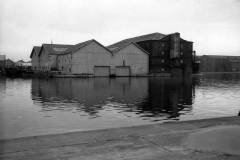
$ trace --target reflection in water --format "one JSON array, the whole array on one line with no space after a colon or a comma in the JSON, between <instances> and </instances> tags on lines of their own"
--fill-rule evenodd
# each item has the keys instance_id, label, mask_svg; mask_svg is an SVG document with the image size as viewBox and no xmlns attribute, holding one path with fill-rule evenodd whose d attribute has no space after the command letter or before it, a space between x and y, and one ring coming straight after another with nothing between
<instances>
[{"instance_id":1,"label":"reflection in water","mask_svg":"<svg viewBox=\"0 0 240 160\"><path fill-rule=\"evenodd\" d=\"M193 79L189 78L183 80L179 79L156 79L154 78L149 80L149 92L148 96L143 103L139 106L142 113L145 113L150 112L149 116L160 116L165 113L169 114L168 118L175 118L179 116L180 112L181 111L185 111L180 113L184 114L184 113L192 109L192 99L194 91L194 87L192 85L192 80Z\"/></svg>"},{"instance_id":2,"label":"reflection in water","mask_svg":"<svg viewBox=\"0 0 240 160\"><path fill-rule=\"evenodd\" d=\"M121 112L130 112L138 114L142 117L159 117L174 118L191 110L192 106L192 98L194 93L194 89L192 81L192 78L181 79L163 78L117 78L113 79L105 78L97 78L75 79L68 78L64 79L50 79L46 80L42 79L32 79L32 98L35 104L41 105L41 111L43 112L59 110L62 111L70 111L83 113L93 118L94 117L102 116L98 114L101 110L117 110Z\"/></svg>"},{"instance_id":3,"label":"reflection in water","mask_svg":"<svg viewBox=\"0 0 240 160\"><path fill-rule=\"evenodd\" d=\"M169 78L117 78L113 79L103 78L70 79L72 78L60 79L0 79L0 138L8 138L58 133L81 130L82 131L118 127L168 122L178 120L188 120L226 116L232 116L237 115L240 109L240 74L209 74L181 80Z\"/></svg>"},{"instance_id":4,"label":"reflection in water","mask_svg":"<svg viewBox=\"0 0 240 160\"><path fill-rule=\"evenodd\" d=\"M3 93L1 94L5 93L6 89L6 79L4 78L0 78L0 94Z\"/></svg>"}]
</instances>

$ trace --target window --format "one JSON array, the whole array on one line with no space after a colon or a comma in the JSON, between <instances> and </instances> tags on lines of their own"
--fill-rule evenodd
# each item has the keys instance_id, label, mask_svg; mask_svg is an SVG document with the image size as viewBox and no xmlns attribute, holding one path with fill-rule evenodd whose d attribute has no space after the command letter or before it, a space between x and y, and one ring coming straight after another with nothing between
<instances>
[{"instance_id":1,"label":"window","mask_svg":"<svg viewBox=\"0 0 240 160\"><path fill-rule=\"evenodd\" d=\"M181 42L180 46L182 49L184 47L182 43Z\"/></svg>"},{"instance_id":2,"label":"window","mask_svg":"<svg viewBox=\"0 0 240 160\"><path fill-rule=\"evenodd\" d=\"M125 60L123 60L123 66L125 66Z\"/></svg>"},{"instance_id":3,"label":"window","mask_svg":"<svg viewBox=\"0 0 240 160\"><path fill-rule=\"evenodd\" d=\"M165 45L166 44L162 43L161 46L164 47Z\"/></svg>"},{"instance_id":4,"label":"window","mask_svg":"<svg viewBox=\"0 0 240 160\"><path fill-rule=\"evenodd\" d=\"M183 63L183 60L180 60L180 63Z\"/></svg>"},{"instance_id":5,"label":"window","mask_svg":"<svg viewBox=\"0 0 240 160\"><path fill-rule=\"evenodd\" d=\"M161 63L164 63L165 62L163 58L161 61Z\"/></svg>"},{"instance_id":6,"label":"window","mask_svg":"<svg viewBox=\"0 0 240 160\"><path fill-rule=\"evenodd\" d=\"M165 69L163 68L161 68L161 71L165 71Z\"/></svg>"},{"instance_id":7,"label":"window","mask_svg":"<svg viewBox=\"0 0 240 160\"><path fill-rule=\"evenodd\" d=\"M163 51L161 51L162 56L166 53Z\"/></svg>"}]
</instances>

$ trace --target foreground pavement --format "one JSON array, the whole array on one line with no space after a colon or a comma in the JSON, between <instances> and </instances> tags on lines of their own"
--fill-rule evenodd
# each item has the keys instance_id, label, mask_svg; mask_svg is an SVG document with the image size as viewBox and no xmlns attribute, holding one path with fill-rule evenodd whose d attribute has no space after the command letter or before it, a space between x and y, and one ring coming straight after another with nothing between
<instances>
[{"instance_id":1,"label":"foreground pavement","mask_svg":"<svg viewBox=\"0 0 240 160\"><path fill-rule=\"evenodd\" d=\"M209 160L207 159L216 160L240 160L240 117L225 117L223 118L219 118L199 120L180 122L173 122L169 123L140 126L121 128L79 132L52 135L29 137L7 140L0 140L0 160L6 160L10 159L19 160L103 160L111 160L115 159L124 160L157 160L162 159L167 160L174 159L195 160L199 159Z\"/></svg>"}]
</instances>

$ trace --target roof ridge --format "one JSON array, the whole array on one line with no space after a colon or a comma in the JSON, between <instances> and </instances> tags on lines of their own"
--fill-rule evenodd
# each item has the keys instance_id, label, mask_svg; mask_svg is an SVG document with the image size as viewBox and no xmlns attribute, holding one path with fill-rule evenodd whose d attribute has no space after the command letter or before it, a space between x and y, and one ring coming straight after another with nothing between
<instances>
[{"instance_id":1,"label":"roof ridge","mask_svg":"<svg viewBox=\"0 0 240 160\"><path fill-rule=\"evenodd\" d=\"M130 38L126 39L120 41L115 43L108 46L106 47L109 49L114 52L120 48L121 48L126 45L127 45L132 42L136 42L135 43L137 42L149 40L159 40L167 36L167 35L157 32L153 32L153 33L143 35Z\"/></svg>"},{"instance_id":2,"label":"roof ridge","mask_svg":"<svg viewBox=\"0 0 240 160\"><path fill-rule=\"evenodd\" d=\"M109 47L115 44L125 41L138 38L144 37L156 34L160 34L165 36L169 34L163 34L158 32L154 32L152 33L146 34L138 36L133 37L131 38L127 38L119 41L108 46L106 47Z\"/></svg>"},{"instance_id":3,"label":"roof ridge","mask_svg":"<svg viewBox=\"0 0 240 160\"><path fill-rule=\"evenodd\" d=\"M53 44L49 43L44 43L41 45L69 45L69 46L73 44L59 44L51 43Z\"/></svg>"}]
</instances>

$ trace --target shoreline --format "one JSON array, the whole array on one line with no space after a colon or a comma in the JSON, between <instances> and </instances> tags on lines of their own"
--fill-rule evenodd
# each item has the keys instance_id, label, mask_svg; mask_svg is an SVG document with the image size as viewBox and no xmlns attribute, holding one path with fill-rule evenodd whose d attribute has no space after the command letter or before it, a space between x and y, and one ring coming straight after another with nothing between
<instances>
[{"instance_id":1,"label":"shoreline","mask_svg":"<svg viewBox=\"0 0 240 160\"><path fill-rule=\"evenodd\" d=\"M174 122L169 122L161 124L155 124L129 127L113 128L97 130L74 132L59 134L54 134L48 135L27 137L12 139L0 140L0 159L8 158L29 159L40 156L40 157L36 159L41 159L40 153L48 159L56 159L51 157L52 154L60 156L72 156L77 157L80 159L93 159L99 156L99 155L110 156L103 148L109 148L110 150L114 149L114 152L122 153L123 149L129 153L136 151L136 144L140 143L141 149L147 150L151 153L144 152L150 157L159 155L154 152L156 145L164 150L164 148L170 147L179 147L189 153L186 156L192 156L193 152L185 148L183 144L184 140L191 133L206 128L218 126L236 125L240 127L240 117L234 116L236 117L226 117L205 119ZM170 149L167 153L171 152L174 155L182 154ZM203 152L205 156L215 156L215 153L207 153ZM70 147L71 153L67 154L65 151L69 149ZM86 148L87 153L83 152ZM151 143L157 143L154 145ZM118 145L121 145L120 149ZM165 155L164 151L163 155Z\"/></svg>"}]
</instances>

